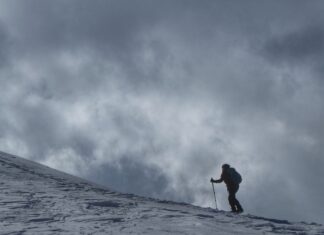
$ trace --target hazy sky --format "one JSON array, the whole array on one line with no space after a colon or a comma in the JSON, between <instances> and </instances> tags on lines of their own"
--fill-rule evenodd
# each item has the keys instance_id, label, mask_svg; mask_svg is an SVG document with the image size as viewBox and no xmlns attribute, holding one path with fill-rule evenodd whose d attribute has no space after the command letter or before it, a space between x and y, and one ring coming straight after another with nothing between
<instances>
[{"instance_id":1,"label":"hazy sky","mask_svg":"<svg viewBox=\"0 0 324 235\"><path fill-rule=\"evenodd\" d=\"M94 181L119 191L192 203L203 206L214 206L210 177L219 178L223 162L231 164L243 175L243 181L238 197L248 213L285 219L324 222L323 198L324 194L324 1L257 0L253 1L173 0L154 1L148 0L93 0L55 0L5 0L0 2L0 150L15 154L47 164L53 167ZM215 186L220 209L229 210L225 184Z\"/></svg>"}]
</instances>

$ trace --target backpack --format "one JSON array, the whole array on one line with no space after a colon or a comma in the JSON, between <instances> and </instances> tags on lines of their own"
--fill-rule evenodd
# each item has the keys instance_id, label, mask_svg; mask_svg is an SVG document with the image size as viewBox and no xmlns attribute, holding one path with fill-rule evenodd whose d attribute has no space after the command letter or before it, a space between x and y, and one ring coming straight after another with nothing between
<instances>
[{"instance_id":1,"label":"backpack","mask_svg":"<svg viewBox=\"0 0 324 235\"><path fill-rule=\"evenodd\" d=\"M236 168L230 168L229 167L228 172L233 183L238 184L240 184L242 182L242 178L240 174L234 169Z\"/></svg>"}]
</instances>

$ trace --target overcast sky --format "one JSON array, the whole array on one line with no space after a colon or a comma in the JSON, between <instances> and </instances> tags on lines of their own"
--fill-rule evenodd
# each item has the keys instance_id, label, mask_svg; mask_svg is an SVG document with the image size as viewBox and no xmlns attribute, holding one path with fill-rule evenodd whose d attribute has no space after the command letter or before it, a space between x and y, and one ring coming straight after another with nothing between
<instances>
[{"instance_id":1,"label":"overcast sky","mask_svg":"<svg viewBox=\"0 0 324 235\"><path fill-rule=\"evenodd\" d=\"M162 1L140 0L91 1L5 0L0 2L0 150L35 160L64 171L81 176L119 191L172 200L187 202L202 206L214 206L210 177L218 178L221 172L221 165L226 162L235 167L244 176L238 196L246 212L258 215L296 220L324 222L323 198L324 192L324 1L260 1L166 0ZM216 185L219 208L229 210L225 185Z\"/></svg>"}]
</instances>

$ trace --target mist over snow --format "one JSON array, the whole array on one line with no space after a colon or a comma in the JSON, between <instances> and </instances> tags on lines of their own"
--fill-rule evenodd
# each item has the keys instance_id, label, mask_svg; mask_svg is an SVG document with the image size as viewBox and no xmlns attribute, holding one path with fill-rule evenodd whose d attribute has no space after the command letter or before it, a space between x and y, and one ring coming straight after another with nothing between
<instances>
[{"instance_id":1,"label":"mist over snow","mask_svg":"<svg viewBox=\"0 0 324 235\"><path fill-rule=\"evenodd\" d=\"M61 170L84 177L119 191L212 207L214 202L209 179L220 175L220 165L226 162L234 166L244 177L238 196L246 211L252 214L285 219L324 222L324 213L322 206L324 195L324 69L324 1L234 1L230 0L210 1L172 0L160 1L138 0L93 1L5 0L0 2L0 150L23 156ZM216 190L220 209L228 210L225 185L217 185Z\"/></svg>"}]
</instances>

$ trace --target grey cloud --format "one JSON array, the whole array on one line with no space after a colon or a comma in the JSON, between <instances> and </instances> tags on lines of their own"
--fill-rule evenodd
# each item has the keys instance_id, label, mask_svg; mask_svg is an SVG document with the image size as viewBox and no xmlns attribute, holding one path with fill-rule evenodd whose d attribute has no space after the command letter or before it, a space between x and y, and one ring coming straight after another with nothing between
<instances>
[{"instance_id":1,"label":"grey cloud","mask_svg":"<svg viewBox=\"0 0 324 235\"><path fill-rule=\"evenodd\" d=\"M242 174L244 179L239 195L247 211L267 216L318 221L323 219L322 210L313 205L320 203L323 190L316 186L322 183L323 174L321 170L323 146L323 84L310 78L317 72L323 48L322 15L323 4L318 2L290 1L249 1L239 5L234 1L159 1L44 1L1 1L0 17L4 26L1 54L10 62L1 67L1 87L0 144L1 150L23 155L93 180L121 191L212 206L209 178L218 176L222 162L233 164ZM222 208L227 208L225 187L220 184L218 194ZM309 213L302 214L308 207L314 209Z\"/></svg>"},{"instance_id":2,"label":"grey cloud","mask_svg":"<svg viewBox=\"0 0 324 235\"><path fill-rule=\"evenodd\" d=\"M60 121L61 117L53 111L51 107L47 104L48 105L41 105L34 107L20 107L17 105L14 109L18 109L11 115L18 115L15 117L10 117L13 119L18 119L19 125L17 126L13 126L15 132L18 139L23 139L30 148L30 150L33 156L39 159L47 153L45 152L52 148L59 148L64 146L66 139L64 135L63 131L65 127ZM28 138L31 134L33 138Z\"/></svg>"},{"instance_id":3,"label":"grey cloud","mask_svg":"<svg viewBox=\"0 0 324 235\"><path fill-rule=\"evenodd\" d=\"M304 28L298 31L292 32L282 36L278 36L267 41L265 45L263 50L265 54L269 59L275 63L277 62L296 63L308 63L309 61L314 63L314 60L318 60L315 63L319 63L324 53L324 32L322 26L315 27L311 25L310 27Z\"/></svg>"},{"instance_id":4,"label":"grey cloud","mask_svg":"<svg viewBox=\"0 0 324 235\"><path fill-rule=\"evenodd\" d=\"M192 201L192 197L190 194L186 194L187 198L180 197L173 191L168 188L170 183L170 179L163 172L160 168L156 166L152 166L148 165L136 158L132 157L122 157L116 162L109 163L98 166L96 171L91 171L88 176L88 178L94 181L104 185L109 185L111 188L120 192L131 192L143 196L148 196L157 198L161 199L178 200Z\"/></svg>"},{"instance_id":5,"label":"grey cloud","mask_svg":"<svg viewBox=\"0 0 324 235\"><path fill-rule=\"evenodd\" d=\"M93 2L79 1L59 1L55 3L48 1L27 1L23 3L13 1L13 3L6 4L9 10L18 10L17 17L8 17L8 21L16 27L12 30L17 36L16 41L19 52L26 51L30 57L30 53L41 56L44 52L55 53L64 50L73 51L85 48L94 50L105 58L108 58L116 60L120 59L126 62L136 48L141 46L141 40L140 35L154 26L161 15L153 3L146 1L145 5L141 4L137 1L133 1L131 5L126 1L114 2L116 1L97 1ZM28 26L23 23L28 21ZM41 21L38 19L45 19Z\"/></svg>"},{"instance_id":6,"label":"grey cloud","mask_svg":"<svg viewBox=\"0 0 324 235\"><path fill-rule=\"evenodd\" d=\"M10 43L8 37L7 30L3 23L2 23L0 19L0 68L1 68L6 65L9 60L9 51Z\"/></svg>"}]
</instances>

